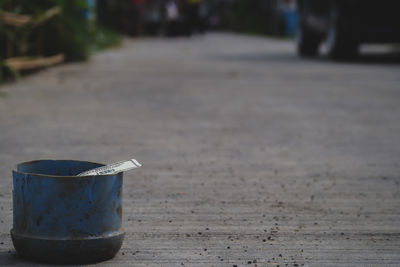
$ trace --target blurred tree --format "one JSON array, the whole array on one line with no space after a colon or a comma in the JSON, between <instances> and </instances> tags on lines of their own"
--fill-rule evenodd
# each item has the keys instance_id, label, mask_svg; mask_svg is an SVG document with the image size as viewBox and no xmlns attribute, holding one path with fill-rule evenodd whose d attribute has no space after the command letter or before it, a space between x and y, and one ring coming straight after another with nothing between
<instances>
[{"instance_id":1,"label":"blurred tree","mask_svg":"<svg viewBox=\"0 0 400 267\"><path fill-rule=\"evenodd\" d=\"M34 55L38 45L43 55L50 55L58 53L64 53L67 60L74 61L87 59L89 53L90 39L90 34L87 21L81 15L86 6L85 0L37 0L33 1L25 0L2 0L0 6L0 12L8 12L12 14L31 16L33 20L41 17L47 11L52 8L57 7L61 8L62 12L59 16L54 16L44 23L33 27L32 23L16 27L3 24L0 28L0 54L3 58L13 56ZM9 54L9 48L10 44L4 40L11 41L13 53Z\"/></svg>"},{"instance_id":2,"label":"blurred tree","mask_svg":"<svg viewBox=\"0 0 400 267\"><path fill-rule=\"evenodd\" d=\"M233 0L226 3L222 16L223 21L222 23L225 28L240 32L244 32L248 33L281 36L284 34L284 26L283 21L278 11L278 0Z\"/></svg>"},{"instance_id":3,"label":"blurred tree","mask_svg":"<svg viewBox=\"0 0 400 267\"><path fill-rule=\"evenodd\" d=\"M97 9L98 22L103 25L115 30L120 31L124 30L126 27L126 18L128 6L128 1L124 0L98 0L97 3L98 8Z\"/></svg>"},{"instance_id":4,"label":"blurred tree","mask_svg":"<svg viewBox=\"0 0 400 267\"><path fill-rule=\"evenodd\" d=\"M7 72L16 74L15 70L10 70L9 65L7 69L5 63L12 61L16 57L28 57L42 56L47 57L52 62L49 57L62 54L66 61L79 61L88 59L90 50L105 48L120 43L120 37L113 32L97 26L93 20L88 19L88 14L94 12L88 12L88 7L85 0L0 0L0 76L3 69ZM43 63L43 61L37 61L36 62Z\"/></svg>"}]
</instances>

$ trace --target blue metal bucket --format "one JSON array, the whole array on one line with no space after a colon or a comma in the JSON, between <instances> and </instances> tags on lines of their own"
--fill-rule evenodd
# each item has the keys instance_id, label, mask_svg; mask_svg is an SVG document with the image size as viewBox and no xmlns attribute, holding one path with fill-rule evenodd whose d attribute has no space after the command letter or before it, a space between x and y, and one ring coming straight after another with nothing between
<instances>
[{"instance_id":1,"label":"blue metal bucket","mask_svg":"<svg viewBox=\"0 0 400 267\"><path fill-rule=\"evenodd\" d=\"M79 173L105 165L91 162L68 160L40 160L18 164L13 173L13 228L11 232L13 244L19 255L25 258L39 261L59 263L82 263L100 261L112 258L119 250L123 241L124 233L121 227L122 219L122 190L123 174L90 176L75 176Z\"/></svg>"}]
</instances>

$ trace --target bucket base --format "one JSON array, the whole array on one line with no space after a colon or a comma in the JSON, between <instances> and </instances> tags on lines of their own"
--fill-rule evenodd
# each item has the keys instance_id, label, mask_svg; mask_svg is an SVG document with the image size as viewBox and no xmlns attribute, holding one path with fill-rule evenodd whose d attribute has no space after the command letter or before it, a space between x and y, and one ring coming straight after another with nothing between
<instances>
[{"instance_id":1,"label":"bucket base","mask_svg":"<svg viewBox=\"0 0 400 267\"><path fill-rule=\"evenodd\" d=\"M49 239L39 238L17 234L11 230L11 235L14 246L19 256L26 259L35 261L60 264L63 263L69 264L90 263L102 261L110 259L118 252L122 244L124 236L123 232L111 236L94 238L62 240L60 239Z\"/></svg>"}]
</instances>

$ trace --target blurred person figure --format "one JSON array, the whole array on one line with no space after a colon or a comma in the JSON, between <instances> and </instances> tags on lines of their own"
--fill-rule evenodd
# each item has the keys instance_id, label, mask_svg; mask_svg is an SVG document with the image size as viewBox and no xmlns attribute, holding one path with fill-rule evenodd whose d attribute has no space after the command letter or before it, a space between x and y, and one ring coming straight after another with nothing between
<instances>
[{"instance_id":1,"label":"blurred person figure","mask_svg":"<svg viewBox=\"0 0 400 267\"><path fill-rule=\"evenodd\" d=\"M85 8L83 12L83 17L91 23L94 23L96 19L96 1L94 0L85 0L86 7Z\"/></svg>"},{"instance_id":2,"label":"blurred person figure","mask_svg":"<svg viewBox=\"0 0 400 267\"><path fill-rule=\"evenodd\" d=\"M176 0L167 0L165 4L165 8L166 26L166 35L169 36L175 36L179 35L180 29L180 14L178 4Z\"/></svg>"},{"instance_id":3,"label":"blurred person figure","mask_svg":"<svg viewBox=\"0 0 400 267\"><path fill-rule=\"evenodd\" d=\"M129 35L136 36L141 36L143 32L144 22L145 0L126 0L128 1L127 6L127 21L126 30Z\"/></svg>"},{"instance_id":4,"label":"blurred person figure","mask_svg":"<svg viewBox=\"0 0 400 267\"><path fill-rule=\"evenodd\" d=\"M146 10L146 33L152 36L159 34L162 24L162 1L160 0L149 0L147 1Z\"/></svg>"},{"instance_id":5,"label":"blurred person figure","mask_svg":"<svg viewBox=\"0 0 400 267\"><path fill-rule=\"evenodd\" d=\"M187 35L192 35L197 29L198 31L199 21L199 9L201 0L186 0L184 10L184 17L186 32Z\"/></svg>"},{"instance_id":6,"label":"blurred person figure","mask_svg":"<svg viewBox=\"0 0 400 267\"><path fill-rule=\"evenodd\" d=\"M209 4L207 1L202 1L199 4L199 6L198 17L199 15L197 29L200 33L205 33L206 30L208 26L208 22L210 13L210 9Z\"/></svg>"},{"instance_id":7,"label":"blurred person figure","mask_svg":"<svg viewBox=\"0 0 400 267\"><path fill-rule=\"evenodd\" d=\"M281 1L280 8L282 17L283 17L285 24L285 34L289 36L293 36L295 33L297 26L297 14L296 1L294 0L283 0L285 1Z\"/></svg>"}]
</instances>

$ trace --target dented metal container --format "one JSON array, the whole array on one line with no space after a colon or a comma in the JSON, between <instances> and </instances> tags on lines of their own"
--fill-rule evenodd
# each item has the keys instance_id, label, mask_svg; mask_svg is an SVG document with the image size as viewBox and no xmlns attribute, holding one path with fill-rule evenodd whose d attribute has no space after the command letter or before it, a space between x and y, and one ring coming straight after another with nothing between
<instances>
[{"instance_id":1,"label":"dented metal container","mask_svg":"<svg viewBox=\"0 0 400 267\"><path fill-rule=\"evenodd\" d=\"M82 161L66 160L40 160L18 164L13 173L13 228L11 232L12 240L15 248L22 257L38 261L58 263L84 263L100 261L112 258L119 250L123 241L124 233L121 227L122 221L122 192L123 174L112 175L80 176L75 176L84 171L102 166L103 164Z\"/></svg>"}]
</instances>

